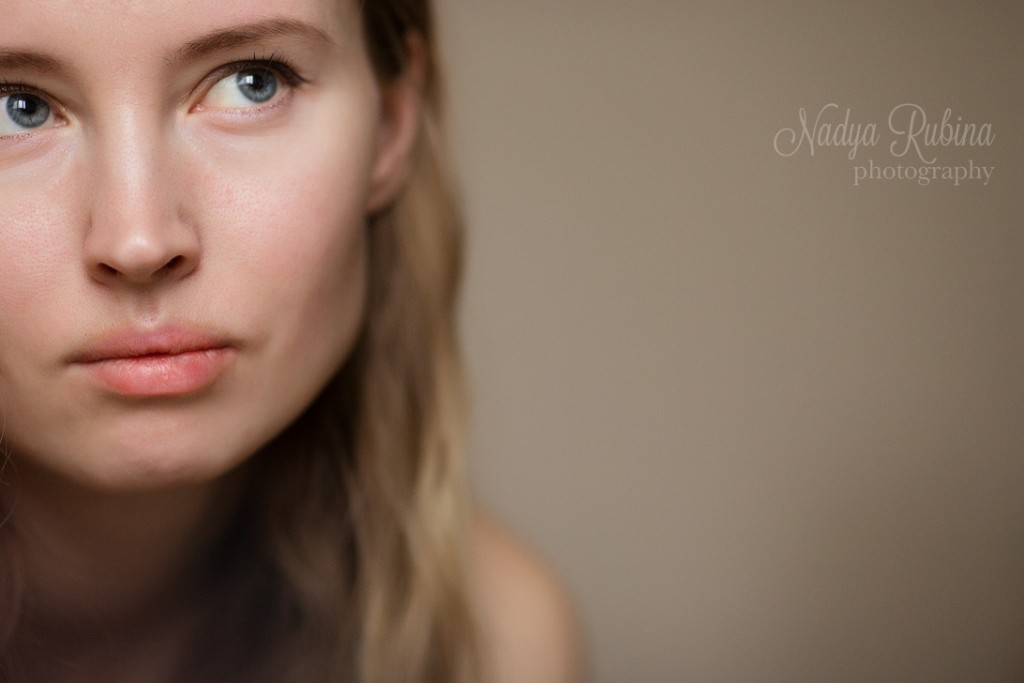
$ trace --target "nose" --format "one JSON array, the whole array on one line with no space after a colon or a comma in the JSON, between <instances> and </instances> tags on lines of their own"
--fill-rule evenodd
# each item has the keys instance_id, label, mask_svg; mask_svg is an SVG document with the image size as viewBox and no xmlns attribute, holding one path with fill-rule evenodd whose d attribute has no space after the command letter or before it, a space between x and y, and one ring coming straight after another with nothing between
<instances>
[{"instance_id":1,"label":"nose","mask_svg":"<svg viewBox=\"0 0 1024 683\"><path fill-rule=\"evenodd\" d=\"M196 231L183 214L175 171L158 136L143 134L138 126L121 124L116 135L99 139L93 155L91 204L84 251L87 271L92 279L107 286L147 287L184 279L198 267L201 245Z\"/></svg>"}]
</instances>

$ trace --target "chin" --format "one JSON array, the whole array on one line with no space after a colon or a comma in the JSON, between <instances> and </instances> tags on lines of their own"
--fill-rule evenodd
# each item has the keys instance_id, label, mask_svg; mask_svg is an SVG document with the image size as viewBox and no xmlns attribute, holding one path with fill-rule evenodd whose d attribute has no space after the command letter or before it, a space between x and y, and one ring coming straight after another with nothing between
<instances>
[{"instance_id":1,"label":"chin","mask_svg":"<svg viewBox=\"0 0 1024 683\"><path fill-rule=\"evenodd\" d=\"M114 424L97 424L76 439L59 444L51 442L33 447L27 444L13 444L15 457L19 469L27 466L35 470L42 470L88 489L109 493L130 493L199 485L215 481L238 467L260 446L259 441L230 429L210 429L211 425L184 424L179 421L150 419L135 420Z\"/></svg>"},{"instance_id":2,"label":"chin","mask_svg":"<svg viewBox=\"0 0 1024 683\"><path fill-rule=\"evenodd\" d=\"M75 472L70 473L79 483L89 488L111 493L122 492L138 492L192 486L214 481L231 471L246 459L246 454L233 452L220 448L198 445L192 448L180 441L166 448L158 444L131 446L124 446L99 453L86 453Z\"/></svg>"},{"instance_id":3,"label":"chin","mask_svg":"<svg viewBox=\"0 0 1024 683\"><path fill-rule=\"evenodd\" d=\"M63 402L56 407L50 402L40 407L27 401L18 402L23 411L10 414L9 424L20 427L9 432L8 441L19 467L55 476L87 489L112 493L153 491L213 482L236 470L285 431L314 401L337 359L327 356L307 372L274 378L270 372L252 372L228 377L215 390L195 396L124 401L89 391L68 410Z\"/></svg>"},{"instance_id":4,"label":"chin","mask_svg":"<svg viewBox=\"0 0 1024 683\"><path fill-rule=\"evenodd\" d=\"M207 448L188 449L184 444L177 443L171 448L163 449L159 447L125 449L101 455L102 461L93 463L93 467L81 469L80 475L84 483L99 490L113 492L149 491L163 489L168 489L207 483L218 479L234 469L246 459L246 454Z\"/></svg>"}]
</instances>

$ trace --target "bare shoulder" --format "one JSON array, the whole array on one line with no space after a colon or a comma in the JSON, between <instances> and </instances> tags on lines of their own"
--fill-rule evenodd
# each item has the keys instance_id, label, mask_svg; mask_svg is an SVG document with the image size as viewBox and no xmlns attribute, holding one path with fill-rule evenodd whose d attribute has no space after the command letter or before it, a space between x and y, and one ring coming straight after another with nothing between
<instances>
[{"instance_id":1,"label":"bare shoulder","mask_svg":"<svg viewBox=\"0 0 1024 683\"><path fill-rule=\"evenodd\" d=\"M492 519L484 517L474 523L472 560L473 584L485 666L491 683L577 683L582 680L582 637L576 615L564 587L534 551L507 529Z\"/></svg>"}]
</instances>

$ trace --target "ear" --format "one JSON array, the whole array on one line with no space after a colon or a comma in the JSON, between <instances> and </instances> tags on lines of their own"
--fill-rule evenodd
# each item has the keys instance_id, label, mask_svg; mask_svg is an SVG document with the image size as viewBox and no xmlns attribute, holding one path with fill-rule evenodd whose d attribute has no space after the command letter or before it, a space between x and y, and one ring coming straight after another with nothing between
<instances>
[{"instance_id":1,"label":"ear","mask_svg":"<svg viewBox=\"0 0 1024 683\"><path fill-rule=\"evenodd\" d=\"M367 212L371 215L382 210L396 198L411 172L414 152L420 132L423 107L422 98L427 69L425 49L421 37L415 34L409 34L406 39L408 54L408 61L403 72L380 84L380 116L375 157L371 175Z\"/></svg>"}]
</instances>

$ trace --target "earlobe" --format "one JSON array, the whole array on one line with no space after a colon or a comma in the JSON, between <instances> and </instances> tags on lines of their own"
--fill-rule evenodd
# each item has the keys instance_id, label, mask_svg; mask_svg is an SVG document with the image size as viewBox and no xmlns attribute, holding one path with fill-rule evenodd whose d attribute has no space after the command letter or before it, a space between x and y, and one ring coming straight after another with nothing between
<instances>
[{"instance_id":1,"label":"earlobe","mask_svg":"<svg viewBox=\"0 0 1024 683\"><path fill-rule=\"evenodd\" d=\"M377 138L377 145L366 212L371 215L379 212L395 200L403 187L411 171L416 144L420 133L423 108L423 93L426 75L427 59L422 41L418 35L412 33L407 37L408 59L404 72L380 84L380 119Z\"/></svg>"}]
</instances>

